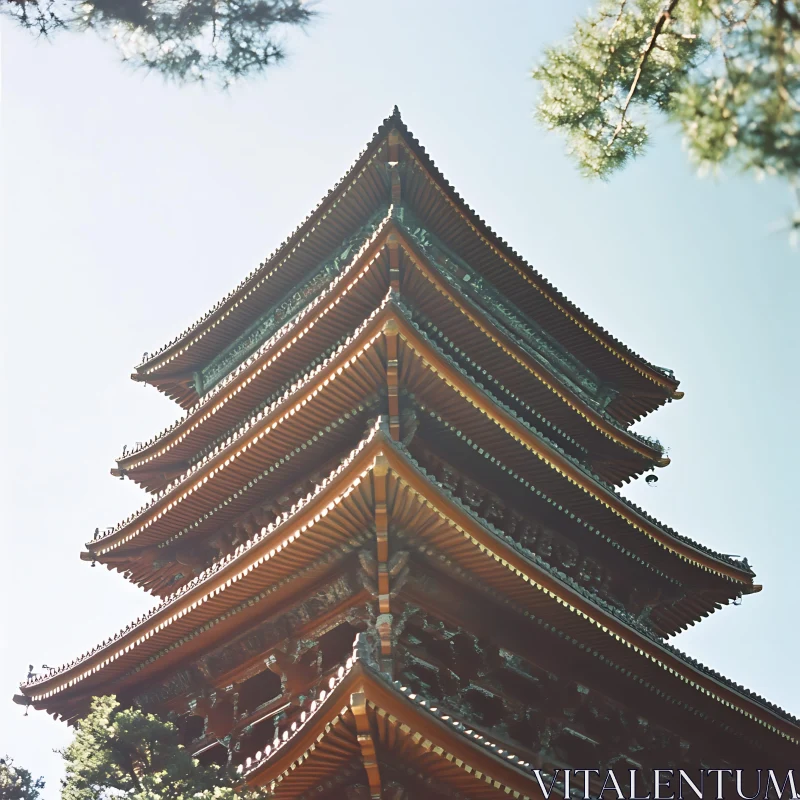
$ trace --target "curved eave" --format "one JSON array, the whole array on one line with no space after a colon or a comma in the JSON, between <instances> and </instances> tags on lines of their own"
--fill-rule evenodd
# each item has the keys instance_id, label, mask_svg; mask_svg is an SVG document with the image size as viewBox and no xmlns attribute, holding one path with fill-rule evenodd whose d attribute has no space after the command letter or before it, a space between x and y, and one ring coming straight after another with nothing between
<instances>
[{"instance_id":1,"label":"curved eave","mask_svg":"<svg viewBox=\"0 0 800 800\"><path fill-rule=\"evenodd\" d=\"M570 584L500 540L489 528L430 482L387 435L377 427L316 494L227 559L189 585L107 645L35 683L23 685L22 692L36 707L53 708L53 697L83 684L83 693L91 692L100 681L83 682L102 672L114 677L141 664L153 664L153 652L171 653L176 643L198 647L196 630L208 630L208 615L228 614L232 600L249 607L248 599L268 581L270 588L282 586L281 574L295 580L308 558L309 538L321 539L318 546L340 548L351 536L336 523L320 537L313 536L328 516L369 478L379 456L398 479L403 482L442 523L456 532L446 540L449 550L470 551L470 570L482 569L486 580L501 581L503 594L539 616L545 609L557 628L620 658L637 672L654 667L664 671L664 679L697 691L696 697L707 697L739 713L796 744L800 744L799 726L680 657L675 652L616 617L582 590Z\"/></svg>"},{"instance_id":2,"label":"curved eave","mask_svg":"<svg viewBox=\"0 0 800 800\"><path fill-rule=\"evenodd\" d=\"M579 641L591 643L609 653L614 651L613 641L625 647L618 651L628 665L649 662L703 695L710 696L727 708L733 707L747 718L755 718L769 729L800 745L800 725L783 712L776 714L762 702L740 692L719 677L699 669L672 648L644 633L599 604L594 597L527 557L498 536L488 526L443 492L395 448L386 448L384 454L390 468L417 498L421 507L426 507L441 520L441 525L457 532L458 536L437 537L439 543L448 542L444 551L485 586L490 579L497 593L532 611L532 618L539 617L545 607L558 608L558 618L550 616L557 629L572 635ZM438 533L429 525L424 529L432 544Z\"/></svg>"},{"instance_id":3,"label":"curved eave","mask_svg":"<svg viewBox=\"0 0 800 800\"><path fill-rule=\"evenodd\" d=\"M252 420L241 428L238 435L178 479L175 485L140 510L110 534L85 544L95 559L102 561L103 554L135 540L142 532L188 500L200 514L203 510L203 502L191 496L204 494L203 488L231 466L237 474L241 471L243 462L236 463L238 459L247 460L248 451L263 441L269 441L270 434L291 421L295 423L295 415L303 412L306 406L314 402L324 389L337 380L349 367L358 363L361 356L372 351L372 346L383 333L383 326L387 318L387 306L383 305L375 312L335 357L329 359L300 385L279 400L257 420ZM160 539L159 534L151 534L150 538ZM276 448L285 447L285 443L278 442Z\"/></svg>"},{"instance_id":4,"label":"curved eave","mask_svg":"<svg viewBox=\"0 0 800 800\"><path fill-rule=\"evenodd\" d=\"M657 450L599 413L543 364L536 361L510 336L500 329L483 311L445 280L408 237L404 228L392 220L383 224L370 243L361 250L345 271L322 296L282 329L252 356L227 380L186 413L184 418L139 450L118 459L114 475L126 475L151 490L159 489L186 468L186 459L252 407L256 396L263 396L276 388L274 374L281 356L294 356L301 338L307 337L304 352L308 358L308 338L313 338L320 321L340 312L344 301L371 289L354 290L385 251L388 239L397 241L419 272L433 285L440 296L459 310L475 329L494 343L507 356L558 398L578 420L621 448L621 454L644 459L627 470L615 466L613 482L617 483L652 466L665 466L669 461Z\"/></svg>"},{"instance_id":5,"label":"curved eave","mask_svg":"<svg viewBox=\"0 0 800 800\"><path fill-rule=\"evenodd\" d=\"M623 365L657 388L656 394L648 399L644 393L637 393L639 398L620 399L618 413L630 420L647 413L668 400L679 398L678 381L655 367L612 336L565 297L490 229L463 200L447 181L396 112L384 121L363 153L341 181L276 252L211 311L172 342L137 368L133 379L153 383L186 407L197 399L191 380L192 372L210 353L219 352L247 325L256 309L261 308L265 297L280 294L278 287L267 289L267 278L280 273L281 268L314 232L320 228L333 209L356 182L395 131L404 149L424 171L444 199L483 242L537 296L567 324L567 331L561 333L561 338L575 336L590 343L586 352L593 361ZM201 341L203 353L192 354Z\"/></svg>"},{"instance_id":6,"label":"curved eave","mask_svg":"<svg viewBox=\"0 0 800 800\"><path fill-rule=\"evenodd\" d=\"M675 399L682 395L678 391L679 381L663 372L613 336L568 299L531 266L484 222L446 179L427 152L403 122L399 120L392 121L396 130L402 134L408 152L428 175L430 181L441 190L443 196L468 225L533 291L541 296L575 326L576 332L588 337L615 359L645 378L664 392L664 401L671 397Z\"/></svg>"},{"instance_id":7,"label":"curved eave","mask_svg":"<svg viewBox=\"0 0 800 800\"><path fill-rule=\"evenodd\" d=\"M288 396L256 425L246 428L245 433L204 463L195 471L113 533L87 545L92 555L102 561L103 554L135 540L140 533L169 513L245 453L282 420L287 419L299 411L343 371L347 371L383 334L389 324L396 325L400 338L423 365L495 426L531 452L545 465L669 553L697 567L741 584L743 592L752 587L753 573L743 567L736 566L677 537L657 524L539 436L520 420L501 407L482 389L452 365L417 329L406 317L401 307L389 298L339 354L324 365L311 380ZM193 498L192 507L202 501ZM149 537L157 535L151 530Z\"/></svg>"},{"instance_id":8,"label":"curved eave","mask_svg":"<svg viewBox=\"0 0 800 800\"><path fill-rule=\"evenodd\" d=\"M284 267L315 232L318 232L375 158L382 152L389 126L395 117L391 116L384 121L353 165L303 222L265 261L210 311L171 342L138 366L131 378L155 385L183 406L192 405L198 397L190 383L191 373L203 360L204 354L195 355L198 343L202 341L204 352L219 352L249 324L252 315L263 306L264 298L281 294L271 286L269 279ZM351 213L347 218L351 221L355 218ZM371 204L376 208L379 201Z\"/></svg>"},{"instance_id":9,"label":"curved eave","mask_svg":"<svg viewBox=\"0 0 800 800\"><path fill-rule=\"evenodd\" d=\"M437 292L455 306L471 324L493 342L507 355L551 391L579 417L625 450L642 457L655 466L667 466L670 460L663 457L662 452L635 436L627 429L598 413L589 403L568 387L558 375L544 364L536 361L522 348L516 339L504 331L480 308L452 284L445 280L438 269L429 262L402 228L398 228L397 233L419 272L427 279Z\"/></svg>"},{"instance_id":10,"label":"curved eave","mask_svg":"<svg viewBox=\"0 0 800 800\"><path fill-rule=\"evenodd\" d=\"M676 555L702 568L747 585L752 584L753 574L747 569L730 564L679 539L655 523L610 489L591 476L553 446L541 438L517 418L499 406L482 389L448 362L425 340L402 313L396 313L396 319L400 336L427 367L477 410L518 442L522 444L542 461L571 483L579 487L595 500Z\"/></svg>"},{"instance_id":11,"label":"curved eave","mask_svg":"<svg viewBox=\"0 0 800 800\"><path fill-rule=\"evenodd\" d=\"M505 483L514 498L509 506L502 502L503 512L513 507L524 525L526 514L519 509L529 509L532 520L548 517L549 525L572 542L579 552L606 565L611 574L622 575L641 586L661 585L667 592L678 589L680 600L655 604L649 619L650 624L657 635L667 638L689 627L733 600L742 592L741 585L719 575L703 574L698 582L698 574L690 565L664 556L658 548L649 556L616 535L609 535L609 525L594 525L533 485L505 463L487 451L480 453L461 438L452 436L452 430L445 429L434 433L438 454L427 445L431 440L429 432L409 444L409 454L417 466L438 483L440 478L447 480L447 474L439 465L446 463L464 468L466 479L481 483L480 475L490 485L490 497ZM453 488L440 483L443 491L457 502L464 501L453 493ZM525 547L519 536L513 535L514 546ZM504 530L497 533L502 537L508 536ZM681 597L681 589L688 587L687 591ZM558 570L563 566L556 560ZM413 450L422 451L419 456Z\"/></svg>"},{"instance_id":12,"label":"curved eave","mask_svg":"<svg viewBox=\"0 0 800 800\"><path fill-rule=\"evenodd\" d=\"M667 636L682 627L691 624L701 617L714 611L716 602L726 602L737 595L740 590L739 585L727 580L712 580L721 576L714 574L703 580L711 594L710 600L693 595L685 600L680 607L667 614L667 619L660 624L660 628ZM140 585L148 587L158 576L147 569L147 565L141 568L135 560L136 550L122 549L122 555L107 554L97 557L102 563L106 563L126 572L129 578ZM647 564L647 561L636 555L629 552L628 558ZM681 569L685 572L690 569L690 565L680 562ZM657 548L653 553L662 561L661 551ZM309 449L309 457L313 463L315 459L313 450ZM667 563L666 568L671 568ZM91 557L87 553L87 559Z\"/></svg>"},{"instance_id":13,"label":"curved eave","mask_svg":"<svg viewBox=\"0 0 800 800\"><path fill-rule=\"evenodd\" d=\"M531 763L521 756L509 753L492 741L477 734L471 737L465 735L466 726L454 717L429 711L422 698L417 698L405 688L386 679L356 651L321 702L313 701L299 726L275 747L268 745L269 753L253 763L240 765L239 771L250 786L270 786L278 798L296 796L319 781L315 753L321 755L322 771L332 774L353 758L362 760L361 742L368 742L381 755L402 741L405 758L414 758L415 749L434 773L437 781L469 792L470 797L478 798L515 796L525 798L539 796L538 787L530 771ZM338 726L346 726L347 730L327 747L328 741L333 739ZM378 786L380 767L369 776ZM382 735L384 730L392 730L391 739ZM298 769L306 760L310 769Z\"/></svg>"},{"instance_id":14,"label":"curved eave","mask_svg":"<svg viewBox=\"0 0 800 800\"><path fill-rule=\"evenodd\" d=\"M21 686L22 693L37 707L51 709L55 696L76 696L80 685L83 696L107 681L137 672L176 650L176 643L196 649L201 643L196 640L212 627L213 619L228 619L231 608L238 604L250 607L249 598L264 592L264 599L287 586L308 571L323 570L317 563L332 553L348 552L358 545L353 529L341 522L329 527L325 519L361 487L369 488L367 484L374 460L386 446L386 438L376 426L370 434L315 493L251 539L158 605L146 615L105 644L33 682ZM361 503L350 508L349 519L357 519L354 509L364 511ZM361 526L362 535L368 535L368 525ZM199 626L208 626L198 634ZM161 662L152 669L162 668ZM306 543L313 538L314 545Z\"/></svg>"},{"instance_id":15,"label":"curved eave","mask_svg":"<svg viewBox=\"0 0 800 800\"><path fill-rule=\"evenodd\" d=\"M190 409L182 419L138 450L118 459L114 475L125 475L149 488L162 488L169 480L155 475L168 475L221 433L241 420L256 404L257 398L267 396L282 386L281 381L291 378L299 367L291 365L300 357L302 367L314 368L310 363L324 348L315 344L318 338L331 344L331 321L348 302L358 309L365 309L365 301L377 296L370 310L374 309L388 290L388 279L378 295L373 286L385 270L384 258L387 234L387 226L383 223L367 246L361 249L345 271L332 282L331 286L266 342L236 370ZM348 326L341 328L341 332L355 330L365 319L349 312Z\"/></svg>"}]
</instances>

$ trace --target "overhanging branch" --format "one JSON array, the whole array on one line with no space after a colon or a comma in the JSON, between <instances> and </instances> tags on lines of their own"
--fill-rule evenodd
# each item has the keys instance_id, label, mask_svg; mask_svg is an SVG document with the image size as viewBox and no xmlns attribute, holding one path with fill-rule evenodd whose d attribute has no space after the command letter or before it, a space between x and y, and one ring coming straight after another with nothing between
<instances>
[{"instance_id":1,"label":"overhanging branch","mask_svg":"<svg viewBox=\"0 0 800 800\"><path fill-rule=\"evenodd\" d=\"M656 46L657 40L664 28L671 19L672 13L681 0L670 0L666 6L659 15L656 21L647 44L640 57L634 78L621 111L620 119L609 142L608 147L613 144L623 129L629 107L634 97L646 63Z\"/></svg>"}]
</instances>

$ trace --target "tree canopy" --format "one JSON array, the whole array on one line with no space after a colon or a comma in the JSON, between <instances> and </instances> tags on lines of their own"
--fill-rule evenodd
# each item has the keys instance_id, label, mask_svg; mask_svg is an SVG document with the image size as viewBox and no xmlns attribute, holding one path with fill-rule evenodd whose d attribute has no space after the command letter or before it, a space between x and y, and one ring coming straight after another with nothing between
<instances>
[{"instance_id":1,"label":"tree canopy","mask_svg":"<svg viewBox=\"0 0 800 800\"><path fill-rule=\"evenodd\" d=\"M125 798L129 800L209 800L249 800L267 796L237 785L237 781L230 768L216 765L201 766L181 744L179 731L171 722L135 709L121 709L115 697L101 697L94 700L89 714L78 723L74 740L63 752L67 772L62 789L62 800L104 800L108 798Z\"/></svg>"},{"instance_id":2,"label":"tree canopy","mask_svg":"<svg viewBox=\"0 0 800 800\"><path fill-rule=\"evenodd\" d=\"M794 182L800 170L800 12L796 0L600 0L589 15L577 21L570 41L548 49L533 76L542 84L537 116L548 127L565 134L569 150L586 176L605 178L642 152L648 142L650 113L655 112L680 125L690 157L705 168L728 164L758 173L783 176Z\"/></svg>"},{"instance_id":3,"label":"tree canopy","mask_svg":"<svg viewBox=\"0 0 800 800\"><path fill-rule=\"evenodd\" d=\"M0 759L0 800L37 800L40 796L40 791L45 785L43 778L34 779L29 771L21 767L15 765L13 759L7 755Z\"/></svg>"},{"instance_id":4,"label":"tree canopy","mask_svg":"<svg viewBox=\"0 0 800 800\"><path fill-rule=\"evenodd\" d=\"M304 26L312 18L313 12L303 0L0 0L0 9L34 32L47 36L59 29L94 30L115 42L124 60L135 66L157 71L180 82L194 82L212 79L226 85L241 77L260 72L285 57L279 34L288 27Z\"/></svg>"}]
</instances>

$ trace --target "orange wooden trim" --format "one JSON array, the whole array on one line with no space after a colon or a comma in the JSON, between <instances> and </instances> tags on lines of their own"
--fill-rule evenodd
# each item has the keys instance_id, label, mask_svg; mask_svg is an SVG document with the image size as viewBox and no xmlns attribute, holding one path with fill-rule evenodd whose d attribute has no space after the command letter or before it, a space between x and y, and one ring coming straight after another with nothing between
<instances>
[{"instance_id":1,"label":"orange wooden trim","mask_svg":"<svg viewBox=\"0 0 800 800\"><path fill-rule=\"evenodd\" d=\"M361 691L350 694L350 704L356 723L358 741L361 749L363 763L368 779L371 800L382 800L382 785L375 744L373 740L367 710L367 698L365 692Z\"/></svg>"},{"instance_id":2,"label":"orange wooden trim","mask_svg":"<svg viewBox=\"0 0 800 800\"><path fill-rule=\"evenodd\" d=\"M111 664L130 647L135 647L137 640L146 639L188 613L198 604L225 590L226 586L250 569L253 565L272 551L276 552L290 542L300 528L313 526L315 516L328 505L339 503L341 484L348 481L351 486L360 481L364 472L371 471L373 459L383 451L385 438L379 431L350 463L307 505L298 511L296 515L285 520L253 547L245 550L233 558L221 569L190 589L149 617L129 630L126 634L67 670L41 682L22 688L23 693L33 697L62 691L79 682L82 674L92 672L107 661Z\"/></svg>"},{"instance_id":3,"label":"orange wooden trim","mask_svg":"<svg viewBox=\"0 0 800 800\"><path fill-rule=\"evenodd\" d=\"M138 513L125 525L108 537L87 543L87 549L96 555L98 561L102 561L103 554L133 539L146 527L163 514L166 507L179 502L225 466L226 462L236 458L255 442L267 435L270 430L290 417L319 391L320 386L331 382L351 358L355 358L371 346L372 341L380 335L387 316L385 307L363 327L358 338L354 339L316 374L314 380L287 397L244 435L219 452L186 480L179 483L155 502Z\"/></svg>"},{"instance_id":4,"label":"orange wooden trim","mask_svg":"<svg viewBox=\"0 0 800 800\"><path fill-rule=\"evenodd\" d=\"M393 232L387 235L386 240L389 250L390 284L391 288L396 291L400 292L400 257L398 239L395 233ZM390 222L393 228L398 227Z\"/></svg>"},{"instance_id":5,"label":"orange wooden trim","mask_svg":"<svg viewBox=\"0 0 800 800\"><path fill-rule=\"evenodd\" d=\"M175 496L187 491L186 487L197 485L222 462L231 457L231 451L241 452L271 425L275 416L282 418L288 413L287 408L294 408L318 391L321 384L337 371L341 363L351 359L354 351L362 352L372 345L362 343L371 336L375 338L376 330L392 332L395 326L412 351L451 387L510 436L517 440L549 466L651 539L658 542L667 550L699 567L747 585L752 584L752 577L733 566L720 561L673 537L624 502L611 491L587 475L553 447L536 436L517 419L505 411L435 352L408 321L403 312L390 301L370 321L353 341L315 377L315 381L288 398L258 425L211 460L188 481L179 485L147 510L146 514L136 519L109 538L97 541L97 551L88 543L89 550L100 554L123 537L131 527L137 526L157 516L162 508L173 502ZM392 336L386 335L387 346Z\"/></svg>"},{"instance_id":6,"label":"orange wooden trim","mask_svg":"<svg viewBox=\"0 0 800 800\"><path fill-rule=\"evenodd\" d=\"M293 539L299 529L310 526L320 509L339 496L340 484L348 480L358 480L365 472L385 469L385 464L445 519L483 551L491 561L510 571L613 638L704 694L708 695L794 742L800 742L800 730L793 724L771 713L757 702L737 693L674 655L616 618L584 596L534 564L503 542L432 484L383 432L379 431L351 463L305 507L288 519L255 547L240 554L210 580L194 587L174 606L170 605L93 657L49 681L22 689L27 696L46 691L49 684L64 684L57 692L74 683L69 674L87 669L109 657L108 649L122 651L143 635L143 628L153 629L165 621L187 614L199 598L225 586L232 577L250 570L263 551L277 548Z\"/></svg>"},{"instance_id":7,"label":"orange wooden trim","mask_svg":"<svg viewBox=\"0 0 800 800\"><path fill-rule=\"evenodd\" d=\"M385 336L387 353L386 372L389 418L389 426L392 438L396 440L400 440L399 381L398 338L398 328L392 319L387 319L383 329Z\"/></svg>"},{"instance_id":8,"label":"orange wooden trim","mask_svg":"<svg viewBox=\"0 0 800 800\"><path fill-rule=\"evenodd\" d=\"M460 761L465 775L481 781L483 775L490 776L525 797L538 796L538 789L534 779L513 768L500 757L481 748L438 719L423 712L411 701L373 676L371 670L358 661L350 671L325 700L325 713L320 709L317 713L318 717L283 748L273 761L267 760L246 778L251 786L264 786L279 778L322 740L335 719L350 711L358 721L357 713L351 702L354 697L359 704L363 701L365 717L367 702L381 709L407 725L409 729ZM427 752L435 753L433 748Z\"/></svg>"},{"instance_id":9,"label":"orange wooden trim","mask_svg":"<svg viewBox=\"0 0 800 800\"><path fill-rule=\"evenodd\" d=\"M665 466L669 461L633 436L610 423L561 382L557 376L536 362L498 328L481 312L467 307L462 296L456 296L455 291L427 262L403 229L393 220L387 220L384 228L354 265L351 279L338 283L328 303L320 305L304 324L303 332L309 329L338 304L339 298L367 273L379 251L388 247L390 260L390 285L399 290L399 245L403 248L427 279L465 315L480 331L493 340L513 358L549 388L576 413L620 445L652 460L661 459L658 466ZM287 341L296 338L297 328L291 328L244 371L211 403L200 407L161 438L156 439L153 444L117 461L118 467L140 471L142 463L159 458L147 455L150 451L173 447L169 443L194 426L198 416L231 396ZM356 264L363 264L364 260L370 261L360 271ZM392 275L393 263L398 265L397 275Z\"/></svg>"},{"instance_id":10,"label":"orange wooden trim","mask_svg":"<svg viewBox=\"0 0 800 800\"><path fill-rule=\"evenodd\" d=\"M375 517L377 568L377 583L379 595L379 612L387 615L390 611L390 578L387 565L389 554L387 495L387 462L384 456L380 455L375 457L375 464L373 468L374 513Z\"/></svg>"}]
</instances>

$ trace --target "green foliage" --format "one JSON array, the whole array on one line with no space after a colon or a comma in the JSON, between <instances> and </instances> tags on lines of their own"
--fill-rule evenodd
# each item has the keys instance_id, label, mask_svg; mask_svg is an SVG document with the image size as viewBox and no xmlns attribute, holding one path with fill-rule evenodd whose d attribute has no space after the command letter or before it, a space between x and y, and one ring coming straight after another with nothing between
<instances>
[{"instance_id":1,"label":"green foliage","mask_svg":"<svg viewBox=\"0 0 800 800\"><path fill-rule=\"evenodd\" d=\"M239 786L231 770L214 765L202 767L181 744L178 730L172 723L134 709L122 710L114 697L101 697L94 700L89 714L79 722L74 740L63 752L66 765L66 777L63 783L62 800L104 800L108 798L124 798L132 800L232 800L236 798L247 800L265 796Z\"/></svg>"},{"instance_id":2,"label":"green foliage","mask_svg":"<svg viewBox=\"0 0 800 800\"><path fill-rule=\"evenodd\" d=\"M45 783L41 777L35 780L28 770L14 765L13 759L6 755L4 758L0 758L0 800L37 800L40 796L40 790L44 788Z\"/></svg>"},{"instance_id":3,"label":"green foliage","mask_svg":"<svg viewBox=\"0 0 800 800\"><path fill-rule=\"evenodd\" d=\"M648 139L648 117L656 111L681 127L691 159L706 169L729 163L754 172L781 175L793 181L800 170L800 12L796 0L600 0L592 14L578 21L570 42L547 50L543 63L532 74L542 84L537 116L548 127L565 133L569 149L585 175L604 178L643 151Z\"/></svg>"},{"instance_id":4,"label":"green foliage","mask_svg":"<svg viewBox=\"0 0 800 800\"><path fill-rule=\"evenodd\" d=\"M82 30L92 29L115 42L125 60L134 66L154 70L180 82L194 82L214 78L226 86L239 78L262 71L285 56L275 29L306 25L313 13L302 0L0 0L0 9L13 16L24 26L46 36L58 28Z\"/></svg>"}]
</instances>

